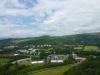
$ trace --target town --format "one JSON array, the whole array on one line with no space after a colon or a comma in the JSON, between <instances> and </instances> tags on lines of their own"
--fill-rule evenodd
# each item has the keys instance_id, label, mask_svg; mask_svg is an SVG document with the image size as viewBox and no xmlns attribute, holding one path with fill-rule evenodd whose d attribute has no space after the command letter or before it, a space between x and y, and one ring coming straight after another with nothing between
<instances>
[{"instance_id":1,"label":"town","mask_svg":"<svg viewBox=\"0 0 100 75\"><path fill-rule=\"evenodd\" d=\"M93 39L91 38L97 35L88 35L82 34L84 35L75 35L69 36L74 38L68 38L68 36L55 37L41 36L43 37L33 38L9 39L1 40L0 45L0 69L1 75L8 75L9 72L9 75L32 75L30 74L38 75L42 75L39 73L43 73L43 75L44 75L44 72L48 73L49 69L53 75L58 74L58 73L62 75L67 72L70 73L70 70L73 70L74 73L74 71L77 73L75 70L77 70L76 66L77 67L81 67L82 68L84 64L84 66L94 64L96 64L92 62L98 62L99 61L100 51L100 47L99 42L100 40L95 40L97 39L99 39L99 37L95 38L93 38L94 40L89 40L86 38L81 37L81 36L85 36L89 37L89 39ZM90 63L91 61L91 64L88 63ZM5 44L4 42L5 40ZM74 70L72 69L76 69ZM53 74L52 72L53 70ZM79 40L80 39L82 40Z\"/></svg>"}]
</instances>

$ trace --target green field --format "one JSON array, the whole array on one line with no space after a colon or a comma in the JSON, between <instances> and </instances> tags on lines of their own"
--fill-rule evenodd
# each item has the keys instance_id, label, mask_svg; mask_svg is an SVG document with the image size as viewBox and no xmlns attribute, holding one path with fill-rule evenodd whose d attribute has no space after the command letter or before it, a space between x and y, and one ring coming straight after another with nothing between
<instances>
[{"instance_id":1,"label":"green field","mask_svg":"<svg viewBox=\"0 0 100 75\"><path fill-rule=\"evenodd\" d=\"M85 46L84 52L85 51L98 51L98 47L96 46Z\"/></svg>"},{"instance_id":2,"label":"green field","mask_svg":"<svg viewBox=\"0 0 100 75\"><path fill-rule=\"evenodd\" d=\"M0 66L3 65L7 64L7 63L13 59L10 58L0 58Z\"/></svg>"},{"instance_id":3,"label":"green field","mask_svg":"<svg viewBox=\"0 0 100 75\"><path fill-rule=\"evenodd\" d=\"M100 75L100 56L96 57L89 56L91 57L88 57L86 61L83 62L76 66L74 66L67 71L66 71L64 75Z\"/></svg>"},{"instance_id":4,"label":"green field","mask_svg":"<svg viewBox=\"0 0 100 75\"><path fill-rule=\"evenodd\" d=\"M86 45L88 46L84 46L84 49L82 46L74 47L75 50L80 51L98 51L100 49L96 46L90 46Z\"/></svg>"},{"instance_id":5,"label":"green field","mask_svg":"<svg viewBox=\"0 0 100 75\"><path fill-rule=\"evenodd\" d=\"M35 73L33 71L33 75L63 75L65 71L66 73L67 69L68 71L71 66L62 66L58 67L52 68L41 70Z\"/></svg>"}]
</instances>

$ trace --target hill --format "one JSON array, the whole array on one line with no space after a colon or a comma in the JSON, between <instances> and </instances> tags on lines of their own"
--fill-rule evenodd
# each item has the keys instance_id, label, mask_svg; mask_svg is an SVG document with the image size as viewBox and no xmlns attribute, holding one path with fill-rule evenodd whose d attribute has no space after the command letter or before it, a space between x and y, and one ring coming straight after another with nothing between
<instances>
[{"instance_id":1,"label":"hill","mask_svg":"<svg viewBox=\"0 0 100 75\"><path fill-rule=\"evenodd\" d=\"M65 75L100 75L100 64L99 66L100 61L100 57L94 58L91 57L89 58L84 62L77 66L73 67L64 74Z\"/></svg>"},{"instance_id":2,"label":"hill","mask_svg":"<svg viewBox=\"0 0 100 75\"><path fill-rule=\"evenodd\" d=\"M79 46L80 45L89 46L90 44L91 48L93 46L98 46L96 47L100 48L100 33L90 33L86 34L81 34L73 35L59 36L46 36L48 35L44 36L37 37L27 38L13 38L0 40L0 49L8 51L7 52L7 53L13 50L14 52L14 50L23 49L27 49L34 46L43 45L48 45L57 46L63 48L61 47L65 48L62 46L66 45L70 45ZM86 47L88 48L90 47Z\"/></svg>"},{"instance_id":3,"label":"hill","mask_svg":"<svg viewBox=\"0 0 100 75\"><path fill-rule=\"evenodd\" d=\"M59 36L44 36L29 38L13 38L15 39L11 38L12 39L6 39L0 40L0 45L14 45L25 44L23 45L28 44L35 44L35 45L39 44L37 45L42 44L52 44L56 45L60 44L64 45L62 44L89 44L98 45L100 41L100 33L89 33L87 34L81 34L73 35Z\"/></svg>"}]
</instances>

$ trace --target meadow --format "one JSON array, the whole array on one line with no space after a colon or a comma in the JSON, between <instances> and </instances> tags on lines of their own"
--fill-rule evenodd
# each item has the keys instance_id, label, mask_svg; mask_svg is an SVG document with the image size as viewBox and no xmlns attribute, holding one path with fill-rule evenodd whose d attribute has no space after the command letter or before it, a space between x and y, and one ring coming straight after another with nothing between
<instances>
[{"instance_id":1,"label":"meadow","mask_svg":"<svg viewBox=\"0 0 100 75\"><path fill-rule=\"evenodd\" d=\"M34 73L33 71L33 75L63 75L65 71L66 72L68 69L69 71L70 66L65 66L67 65L63 66L57 67L46 69L42 70Z\"/></svg>"}]
</instances>

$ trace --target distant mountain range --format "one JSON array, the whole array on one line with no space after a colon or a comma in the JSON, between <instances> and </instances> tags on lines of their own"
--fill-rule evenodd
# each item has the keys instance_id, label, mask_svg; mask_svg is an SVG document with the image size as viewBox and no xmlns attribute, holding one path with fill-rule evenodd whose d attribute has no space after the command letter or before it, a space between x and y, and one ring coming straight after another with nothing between
<instances>
[{"instance_id":1,"label":"distant mountain range","mask_svg":"<svg viewBox=\"0 0 100 75\"><path fill-rule=\"evenodd\" d=\"M27 38L18 38L4 39L0 40L0 46L15 45L21 46L32 45L41 45L48 44L55 45L59 45L72 44L70 45L74 44L75 45L82 44L87 45L85 44L92 45L100 45L100 33L99 32L97 33L93 33L81 34L73 35L59 36L46 36L48 35L44 36L37 37Z\"/></svg>"}]
</instances>

